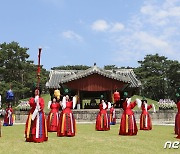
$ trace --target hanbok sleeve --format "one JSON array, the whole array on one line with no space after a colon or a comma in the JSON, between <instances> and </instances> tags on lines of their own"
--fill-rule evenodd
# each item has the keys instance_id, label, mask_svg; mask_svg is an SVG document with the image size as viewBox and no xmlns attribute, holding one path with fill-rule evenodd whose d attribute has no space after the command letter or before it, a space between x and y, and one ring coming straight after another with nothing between
<instances>
[{"instance_id":1,"label":"hanbok sleeve","mask_svg":"<svg viewBox=\"0 0 180 154\"><path fill-rule=\"evenodd\" d=\"M136 97L136 102L138 106L138 108L140 108L142 104L141 100L137 98Z\"/></svg>"},{"instance_id":2,"label":"hanbok sleeve","mask_svg":"<svg viewBox=\"0 0 180 154\"><path fill-rule=\"evenodd\" d=\"M153 112L156 112L155 106L156 105L152 104L153 110Z\"/></svg>"},{"instance_id":3,"label":"hanbok sleeve","mask_svg":"<svg viewBox=\"0 0 180 154\"><path fill-rule=\"evenodd\" d=\"M102 100L103 109L107 109L107 106L105 102L103 101Z\"/></svg>"},{"instance_id":4,"label":"hanbok sleeve","mask_svg":"<svg viewBox=\"0 0 180 154\"><path fill-rule=\"evenodd\" d=\"M153 106L154 105L148 105L147 110L150 110Z\"/></svg>"},{"instance_id":5,"label":"hanbok sleeve","mask_svg":"<svg viewBox=\"0 0 180 154\"><path fill-rule=\"evenodd\" d=\"M66 107L66 97L64 96L62 100L61 107L62 105L62 109L65 109Z\"/></svg>"},{"instance_id":6,"label":"hanbok sleeve","mask_svg":"<svg viewBox=\"0 0 180 154\"><path fill-rule=\"evenodd\" d=\"M40 96L36 96L35 99L35 104L36 106L34 111L32 115L32 120L34 120L38 114L38 112L44 109L44 99L40 98L38 97Z\"/></svg>"},{"instance_id":7,"label":"hanbok sleeve","mask_svg":"<svg viewBox=\"0 0 180 154\"><path fill-rule=\"evenodd\" d=\"M110 104L112 103L108 102L108 109L110 109L112 105Z\"/></svg>"},{"instance_id":8,"label":"hanbok sleeve","mask_svg":"<svg viewBox=\"0 0 180 154\"><path fill-rule=\"evenodd\" d=\"M133 102L129 105L131 105L131 109L132 109L137 105L136 101Z\"/></svg>"},{"instance_id":9,"label":"hanbok sleeve","mask_svg":"<svg viewBox=\"0 0 180 154\"><path fill-rule=\"evenodd\" d=\"M34 107L35 106L34 99L35 98L30 98L29 103L30 107Z\"/></svg>"},{"instance_id":10,"label":"hanbok sleeve","mask_svg":"<svg viewBox=\"0 0 180 154\"><path fill-rule=\"evenodd\" d=\"M40 110L43 110L44 108L44 99L43 98L39 98L39 102Z\"/></svg>"},{"instance_id":11,"label":"hanbok sleeve","mask_svg":"<svg viewBox=\"0 0 180 154\"><path fill-rule=\"evenodd\" d=\"M73 110L75 108L77 101L76 96L74 96L73 99Z\"/></svg>"},{"instance_id":12,"label":"hanbok sleeve","mask_svg":"<svg viewBox=\"0 0 180 154\"><path fill-rule=\"evenodd\" d=\"M48 104L48 108L49 110L52 103L52 101L49 101Z\"/></svg>"}]
</instances>

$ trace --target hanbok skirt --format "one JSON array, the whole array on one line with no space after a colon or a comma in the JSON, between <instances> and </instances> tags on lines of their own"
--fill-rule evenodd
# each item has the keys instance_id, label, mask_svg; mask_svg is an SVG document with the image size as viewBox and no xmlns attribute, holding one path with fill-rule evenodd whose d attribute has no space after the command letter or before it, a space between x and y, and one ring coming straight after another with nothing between
<instances>
[{"instance_id":1,"label":"hanbok skirt","mask_svg":"<svg viewBox=\"0 0 180 154\"><path fill-rule=\"evenodd\" d=\"M115 125L116 123L116 117L112 116L114 115L110 113L110 125Z\"/></svg>"},{"instance_id":2,"label":"hanbok skirt","mask_svg":"<svg viewBox=\"0 0 180 154\"><path fill-rule=\"evenodd\" d=\"M141 114L140 119L140 130L151 130L152 129L152 125L151 118L149 114L149 113L145 114Z\"/></svg>"},{"instance_id":3,"label":"hanbok skirt","mask_svg":"<svg viewBox=\"0 0 180 154\"><path fill-rule=\"evenodd\" d=\"M59 119L59 113L57 112L50 112L48 116L47 122L47 126L48 132L57 132L57 130Z\"/></svg>"},{"instance_id":4,"label":"hanbok skirt","mask_svg":"<svg viewBox=\"0 0 180 154\"><path fill-rule=\"evenodd\" d=\"M176 137L180 139L180 113L177 113L175 119L175 126L174 130L176 135L179 135Z\"/></svg>"},{"instance_id":5,"label":"hanbok skirt","mask_svg":"<svg viewBox=\"0 0 180 154\"><path fill-rule=\"evenodd\" d=\"M124 113L123 112L121 119L120 126L119 135L127 135L131 136L133 135L137 135L137 131L138 131L135 118L134 115L134 114L129 115Z\"/></svg>"},{"instance_id":6,"label":"hanbok skirt","mask_svg":"<svg viewBox=\"0 0 180 154\"><path fill-rule=\"evenodd\" d=\"M39 113L33 121L32 118L32 113L29 114L26 122L25 133L26 142L39 142L37 143L41 142L49 140L48 139L47 125L46 118L44 112L39 112Z\"/></svg>"},{"instance_id":7,"label":"hanbok skirt","mask_svg":"<svg viewBox=\"0 0 180 154\"><path fill-rule=\"evenodd\" d=\"M70 137L75 136L76 130L76 124L75 119L72 113L73 112L66 112L62 111L60 115L58 126L57 131L57 136L60 137L66 136Z\"/></svg>"},{"instance_id":8,"label":"hanbok skirt","mask_svg":"<svg viewBox=\"0 0 180 154\"><path fill-rule=\"evenodd\" d=\"M96 130L99 131L106 131L110 130L110 126L109 119L107 113L103 113L100 111L97 116L96 119Z\"/></svg>"}]
</instances>

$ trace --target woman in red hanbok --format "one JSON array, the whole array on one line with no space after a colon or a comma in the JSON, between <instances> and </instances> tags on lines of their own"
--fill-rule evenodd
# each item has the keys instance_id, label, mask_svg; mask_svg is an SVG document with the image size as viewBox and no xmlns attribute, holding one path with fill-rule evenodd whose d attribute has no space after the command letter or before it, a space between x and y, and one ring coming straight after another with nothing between
<instances>
[{"instance_id":1,"label":"woman in red hanbok","mask_svg":"<svg viewBox=\"0 0 180 154\"><path fill-rule=\"evenodd\" d=\"M180 139L180 99L178 99L177 104L176 103L178 110L178 111L175 118L175 134L179 136L176 137Z\"/></svg>"},{"instance_id":2,"label":"woman in red hanbok","mask_svg":"<svg viewBox=\"0 0 180 154\"><path fill-rule=\"evenodd\" d=\"M76 104L76 97L73 97L73 101L70 100L68 95L64 96L61 103L62 111L60 115L57 131L57 136L59 137L68 136L70 137L75 136L76 130L76 124L75 119L74 117L71 109L75 109L74 108Z\"/></svg>"},{"instance_id":3,"label":"woman in red hanbok","mask_svg":"<svg viewBox=\"0 0 180 154\"><path fill-rule=\"evenodd\" d=\"M56 100L56 98L52 98L54 99L48 103L48 108L51 108L51 111L49 113L47 123L48 132L57 132L57 128L59 119L59 111L60 105Z\"/></svg>"},{"instance_id":4,"label":"woman in red hanbok","mask_svg":"<svg viewBox=\"0 0 180 154\"><path fill-rule=\"evenodd\" d=\"M46 118L43 110L44 108L44 100L39 95L39 91L37 88L35 91L35 97L30 98L29 103L31 107L26 123L25 132L25 137L27 142L41 142L46 141L48 140L48 136L47 127Z\"/></svg>"},{"instance_id":5,"label":"woman in red hanbok","mask_svg":"<svg viewBox=\"0 0 180 154\"><path fill-rule=\"evenodd\" d=\"M99 131L106 131L110 130L110 126L109 119L107 112L108 106L104 101L105 100L101 100L100 105L99 103L99 108L100 110L96 118L96 130Z\"/></svg>"},{"instance_id":6,"label":"woman in red hanbok","mask_svg":"<svg viewBox=\"0 0 180 154\"><path fill-rule=\"evenodd\" d=\"M153 108L155 113L155 109L154 104L150 105L147 104L147 100L142 100L142 105L141 106L142 112L140 118L140 130L151 130L152 129L152 125L151 118L148 112L149 109Z\"/></svg>"},{"instance_id":7,"label":"woman in red hanbok","mask_svg":"<svg viewBox=\"0 0 180 154\"><path fill-rule=\"evenodd\" d=\"M123 109L124 111L121 118L120 126L119 135L128 135L132 136L133 135L137 135L137 131L138 131L135 118L134 113L132 110L137 104L138 102L138 107L142 106L141 105L141 100L137 99L135 100L137 101L131 102L131 98L128 99L128 97L124 103L123 101Z\"/></svg>"},{"instance_id":8,"label":"woman in red hanbok","mask_svg":"<svg viewBox=\"0 0 180 154\"><path fill-rule=\"evenodd\" d=\"M115 125L116 123L116 118L115 109L113 105L112 105L110 109L110 125Z\"/></svg>"},{"instance_id":9,"label":"woman in red hanbok","mask_svg":"<svg viewBox=\"0 0 180 154\"><path fill-rule=\"evenodd\" d=\"M14 122L13 117L13 110L11 104L9 104L7 110L6 108L6 113L4 117L4 121L3 126L12 126L13 124L13 120Z\"/></svg>"}]
</instances>

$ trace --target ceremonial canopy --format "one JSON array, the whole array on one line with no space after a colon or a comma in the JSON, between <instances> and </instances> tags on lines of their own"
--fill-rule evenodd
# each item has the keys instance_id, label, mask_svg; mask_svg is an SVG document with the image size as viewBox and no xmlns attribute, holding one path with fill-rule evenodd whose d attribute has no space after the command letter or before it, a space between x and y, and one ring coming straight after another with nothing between
<instances>
[{"instance_id":1,"label":"ceremonial canopy","mask_svg":"<svg viewBox=\"0 0 180 154\"><path fill-rule=\"evenodd\" d=\"M49 80L46 84L46 87L50 90L51 94L53 90L58 88L59 90L61 87L61 93L63 93L62 88L63 87L70 89L73 94L71 95L78 95L78 104L79 102L83 108L83 102L86 100L87 103L93 99L99 99L102 94L108 101L112 101L112 95L115 90L117 90L121 93L127 90L130 95L132 95L141 85L141 84L139 80L137 80L136 76L133 71L133 69L123 69L105 70L100 68L95 65L90 68L86 70L51 70L49 76Z\"/></svg>"}]
</instances>

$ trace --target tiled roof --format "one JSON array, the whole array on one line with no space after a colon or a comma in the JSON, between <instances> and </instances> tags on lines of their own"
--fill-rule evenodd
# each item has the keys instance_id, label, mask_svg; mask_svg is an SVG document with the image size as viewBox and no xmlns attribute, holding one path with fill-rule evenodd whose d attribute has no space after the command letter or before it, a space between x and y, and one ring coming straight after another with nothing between
<instances>
[{"instance_id":1,"label":"tiled roof","mask_svg":"<svg viewBox=\"0 0 180 154\"><path fill-rule=\"evenodd\" d=\"M64 84L68 82L86 77L92 74L98 74L108 78L120 81L127 83L129 83L130 87L138 87L141 85L140 81L137 80L136 76L133 71L132 69L123 69L109 70L105 70L100 68L96 66L94 66L86 70L51 70L49 76L49 81L46 83L46 87L51 88L60 88L59 83Z\"/></svg>"},{"instance_id":2,"label":"tiled roof","mask_svg":"<svg viewBox=\"0 0 180 154\"><path fill-rule=\"evenodd\" d=\"M129 87L140 87L141 86L141 82L137 79L135 74L133 70L134 69L117 69L112 71L115 71L117 75L121 75L125 77L128 77L130 79L130 83Z\"/></svg>"}]
</instances>

